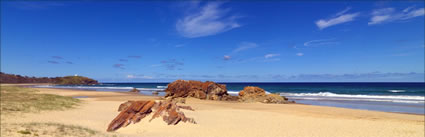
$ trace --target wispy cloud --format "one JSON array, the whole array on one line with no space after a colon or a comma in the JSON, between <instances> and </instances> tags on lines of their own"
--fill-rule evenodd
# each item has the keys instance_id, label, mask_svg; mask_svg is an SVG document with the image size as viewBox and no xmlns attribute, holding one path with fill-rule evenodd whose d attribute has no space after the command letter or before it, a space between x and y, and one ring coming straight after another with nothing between
<instances>
[{"instance_id":1,"label":"wispy cloud","mask_svg":"<svg viewBox=\"0 0 425 137\"><path fill-rule=\"evenodd\" d=\"M179 44L175 45L176 48L180 48L185 46L185 44Z\"/></svg>"},{"instance_id":2,"label":"wispy cloud","mask_svg":"<svg viewBox=\"0 0 425 137\"><path fill-rule=\"evenodd\" d=\"M65 59L61 56L51 56L51 58L56 59Z\"/></svg>"},{"instance_id":3,"label":"wispy cloud","mask_svg":"<svg viewBox=\"0 0 425 137\"><path fill-rule=\"evenodd\" d=\"M226 61L231 59L231 56L227 55L224 55L223 58L223 60L227 60Z\"/></svg>"},{"instance_id":4,"label":"wispy cloud","mask_svg":"<svg viewBox=\"0 0 425 137\"><path fill-rule=\"evenodd\" d=\"M244 51L258 47L259 46L255 43L251 42L242 42L236 47L238 48L233 49L232 52L227 54L223 56L223 60L227 61L231 59L235 56L237 56L238 53ZM243 60L242 58L241 60Z\"/></svg>"},{"instance_id":5,"label":"wispy cloud","mask_svg":"<svg viewBox=\"0 0 425 137\"><path fill-rule=\"evenodd\" d=\"M26 10L37 10L46 9L50 7L56 7L65 6L65 4L63 3L48 1L25 1L15 2L11 1L11 3L8 3L12 6L19 9Z\"/></svg>"},{"instance_id":6,"label":"wispy cloud","mask_svg":"<svg viewBox=\"0 0 425 137\"><path fill-rule=\"evenodd\" d=\"M378 24L391 22L396 21L403 21L411 19L416 17L423 16L425 11L424 8L416 9L416 8L412 6L406 8L401 11L397 11L393 8L383 8L372 11L372 16L369 22L368 21L368 25L373 25Z\"/></svg>"},{"instance_id":7,"label":"wispy cloud","mask_svg":"<svg viewBox=\"0 0 425 137\"><path fill-rule=\"evenodd\" d=\"M129 58L140 59L142 57L138 55L131 55L127 57Z\"/></svg>"},{"instance_id":8,"label":"wispy cloud","mask_svg":"<svg viewBox=\"0 0 425 137\"><path fill-rule=\"evenodd\" d=\"M114 64L113 66L114 68L125 69L124 66L126 65L122 64Z\"/></svg>"},{"instance_id":9,"label":"wispy cloud","mask_svg":"<svg viewBox=\"0 0 425 137\"><path fill-rule=\"evenodd\" d=\"M70 61L67 61L64 63L69 64L74 64L74 63Z\"/></svg>"},{"instance_id":10,"label":"wispy cloud","mask_svg":"<svg viewBox=\"0 0 425 137\"><path fill-rule=\"evenodd\" d=\"M311 81L309 82L316 81L364 81L362 82L369 81L402 81L409 80L413 79L423 81L424 75L424 73L417 73L413 72L407 73L389 73L375 72L371 72L369 73L357 73L335 74L308 74L290 75L284 76L286 75L274 75L271 77L275 80L280 80L287 81L285 80L294 81Z\"/></svg>"},{"instance_id":11,"label":"wispy cloud","mask_svg":"<svg viewBox=\"0 0 425 137\"><path fill-rule=\"evenodd\" d=\"M276 57L281 55L279 54L267 54L263 56L265 57L264 58L268 59L271 58Z\"/></svg>"},{"instance_id":12,"label":"wispy cloud","mask_svg":"<svg viewBox=\"0 0 425 137\"><path fill-rule=\"evenodd\" d=\"M240 27L240 24L236 20L238 17L234 15L229 15L228 13L231 9L226 9L220 8L221 3L215 2L210 2L202 7L198 7L199 11L192 13L177 21L176 26L177 31L183 36L188 38L192 38L208 36L228 31L232 29Z\"/></svg>"},{"instance_id":13,"label":"wispy cloud","mask_svg":"<svg viewBox=\"0 0 425 137\"><path fill-rule=\"evenodd\" d=\"M320 30L324 29L328 27L340 24L352 21L356 20L354 19L359 15L358 11L357 13L345 13L347 12L352 8L348 7L342 11L339 12L334 15L330 18L326 19L321 19L315 22L317 26Z\"/></svg>"},{"instance_id":14,"label":"wispy cloud","mask_svg":"<svg viewBox=\"0 0 425 137\"><path fill-rule=\"evenodd\" d=\"M333 39L320 39L318 40L314 40L308 41L304 43L304 46L308 47L312 47L324 45L330 45L339 44L339 42L338 42Z\"/></svg>"},{"instance_id":15,"label":"wispy cloud","mask_svg":"<svg viewBox=\"0 0 425 137\"><path fill-rule=\"evenodd\" d=\"M296 53L296 56L303 56L305 54L303 53Z\"/></svg>"},{"instance_id":16,"label":"wispy cloud","mask_svg":"<svg viewBox=\"0 0 425 137\"><path fill-rule=\"evenodd\" d=\"M274 62L282 60L279 58L265 58L267 59L263 60L263 62Z\"/></svg>"},{"instance_id":17,"label":"wispy cloud","mask_svg":"<svg viewBox=\"0 0 425 137\"><path fill-rule=\"evenodd\" d=\"M255 43L251 42L242 42L237 48L232 51L234 53L236 53L246 50L258 47L259 46Z\"/></svg>"},{"instance_id":18,"label":"wispy cloud","mask_svg":"<svg viewBox=\"0 0 425 137\"><path fill-rule=\"evenodd\" d=\"M140 74L138 75L127 75L127 78L132 79L152 79L155 77Z\"/></svg>"},{"instance_id":19,"label":"wispy cloud","mask_svg":"<svg viewBox=\"0 0 425 137\"><path fill-rule=\"evenodd\" d=\"M161 64L152 64L154 65L150 65L150 67L159 67L163 65Z\"/></svg>"},{"instance_id":20,"label":"wispy cloud","mask_svg":"<svg viewBox=\"0 0 425 137\"><path fill-rule=\"evenodd\" d=\"M48 63L53 64L61 64L59 62L55 61L47 61Z\"/></svg>"},{"instance_id":21,"label":"wispy cloud","mask_svg":"<svg viewBox=\"0 0 425 137\"><path fill-rule=\"evenodd\" d=\"M164 60L159 63L163 64L159 66L165 66L166 69L171 70L177 70L175 69L181 70L181 68L179 67L184 66L184 63L179 61L175 59L170 59L168 60Z\"/></svg>"},{"instance_id":22,"label":"wispy cloud","mask_svg":"<svg viewBox=\"0 0 425 137\"><path fill-rule=\"evenodd\" d=\"M393 54L390 56L396 56L401 57L415 55L412 53L396 53L398 54Z\"/></svg>"},{"instance_id":23,"label":"wispy cloud","mask_svg":"<svg viewBox=\"0 0 425 137\"><path fill-rule=\"evenodd\" d=\"M127 62L129 60L125 59L119 59L119 61L123 62Z\"/></svg>"}]
</instances>

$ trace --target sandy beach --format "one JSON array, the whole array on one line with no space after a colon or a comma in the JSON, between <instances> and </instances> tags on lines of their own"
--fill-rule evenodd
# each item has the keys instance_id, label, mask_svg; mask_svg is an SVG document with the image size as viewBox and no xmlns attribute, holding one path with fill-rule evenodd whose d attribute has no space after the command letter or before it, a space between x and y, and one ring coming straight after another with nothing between
<instances>
[{"instance_id":1,"label":"sandy beach","mask_svg":"<svg viewBox=\"0 0 425 137\"><path fill-rule=\"evenodd\" d=\"M164 136L187 137L207 136L212 137L217 136L227 136L278 137L276 136L289 137L302 137L306 136L327 137L332 136L336 137L367 136L371 137L384 136L408 136L417 137L424 136L424 116L420 115L393 113L359 110L297 104L273 104L251 103L243 103L216 101L209 101L192 98L188 98L185 105L191 106L195 111L184 111L187 117L193 117L198 124L182 123L175 125L168 125L158 118L148 123L149 118L144 119L140 122L118 130L114 132L105 132L109 123L118 113L117 109L120 104L128 100L142 100L159 99L159 97L151 96L146 96L135 93L83 91L64 89L56 89L36 88L42 93L53 94L65 96L81 97L82 103L77 108L61 111L45 111L41 113L2 117L2 123L52 122L64 124L76 125L92 129L100 132L104 135L131 136Z\"/></svg>"}]
</instances>

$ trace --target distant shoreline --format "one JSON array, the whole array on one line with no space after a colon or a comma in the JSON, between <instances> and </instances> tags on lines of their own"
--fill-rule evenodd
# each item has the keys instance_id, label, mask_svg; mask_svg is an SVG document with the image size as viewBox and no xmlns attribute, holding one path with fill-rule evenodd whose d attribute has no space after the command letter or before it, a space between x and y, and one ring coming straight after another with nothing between
<instances>
[{"instance_id":1,"label":"distant shoreline","mask_svg":"<svg viewBox=\"0 0 425 137\"><path fill-rule=\"evenodd\" d=\"M82 91L99 92L110 92L123 93L127 93L126 91L118 91L110 90L106 91L93 89L88 89L70 88L56 88L52 87L49 89L67 90L73 91L74 90ZM343 108L359 110L354 108L333 106L331 105L329 106L321 104L310 103L305 103L305 101L294 100L298 103L297 104L311 105L316 106L325 106L330 107ZM54 85L56 84L42 83L33 84L35 83L32 83L28 84L15 84L18 85L26 87L31 87L39 85ZM145 92L141 92L137 94L139 95L144 96L161 97L163 96L164 92L160 92L162 95L154 95L149 92L143 93ZM406 114L421 115L425 115L423 114L418 113L400 112L385 111L375 110L371 110L370 111L384 112L397 113ZM334 100L336 101L328 100L322 100L321 102L326 101L324 102L329 102L344 103L344 101L340 102L342 101ZM136 95L136 94L132 93L130 93L128 94ZM364 109L359 109L362 110L366 110ZM41 87L37 87L35 88L39 88ZM421 107L417 108L420 109ZM15 85L13 84L12 84L10 85Z\"/></svg>"}]
</instances>

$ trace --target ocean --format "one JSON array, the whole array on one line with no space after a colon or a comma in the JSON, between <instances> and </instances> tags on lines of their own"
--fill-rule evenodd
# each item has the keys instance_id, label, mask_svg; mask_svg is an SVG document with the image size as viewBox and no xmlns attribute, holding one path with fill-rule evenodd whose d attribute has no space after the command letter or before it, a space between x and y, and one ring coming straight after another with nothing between
<instances>
[{"instance_id":1,"label":"ocean","mask_svg":"<svg viewBox=\"0 0 425 137\"><path fill-rule=\"evenodd\" d=\"M228 94L235 95L246 86L257 86L264 89L269 93L278 93L298 103L313 105L337 107L368 110L391 112L421 114L425 114L425 83L220 83L227 85ZM70 86L66 85L44 86L40 86L38 87L53 88L65 88L85 90L106 91L118 91L127 92L133 88L137 88L141 94L152 95L152 91L163 91L166 87L168 83L104 83L100 85L84 86ZM164 95L164 92L160 92L160 95Z\"/></svg>"}]
</instances>

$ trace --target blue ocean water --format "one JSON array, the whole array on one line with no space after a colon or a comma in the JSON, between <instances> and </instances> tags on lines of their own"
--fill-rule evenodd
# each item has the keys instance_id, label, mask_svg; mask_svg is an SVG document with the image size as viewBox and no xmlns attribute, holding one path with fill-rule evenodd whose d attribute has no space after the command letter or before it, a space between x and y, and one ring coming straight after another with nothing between
<instances>
[{"instance_id":1,"label":"blue ocean water","mask_svg":"<svg viewBox=\"0 0 425 137\"><path fill-rule=\"evenodd\" d=\"M369 110L421 114L425 114L425 83L220 83L226 85L230 95L235 95L246 86L257 86L264 89L269 93L277 93L299 103L315 105L338 107ZM58 86L45 86L43 87L56 88L67 88L102 91L121 91L125 92L135 88L140 89L142 94L152 95L152 91L161 91L165 89L168 83L105 83L100 85L86 86L68 86L64 85ZM160 92L160 96L165 94Z\"/></svg>"}]
</instances>

